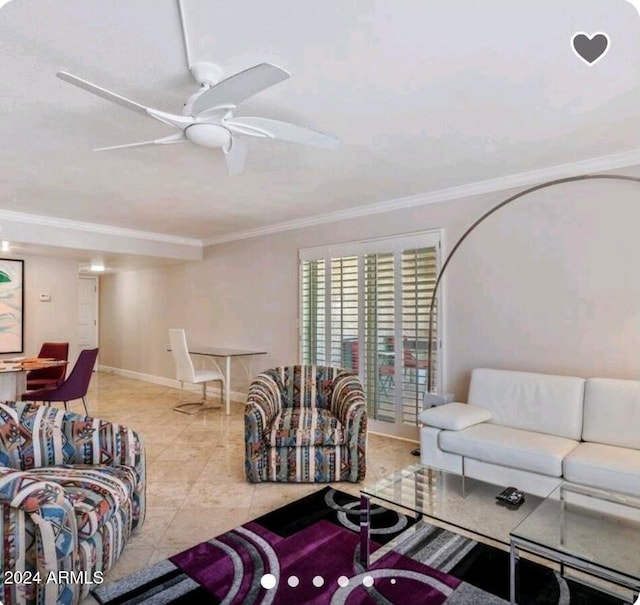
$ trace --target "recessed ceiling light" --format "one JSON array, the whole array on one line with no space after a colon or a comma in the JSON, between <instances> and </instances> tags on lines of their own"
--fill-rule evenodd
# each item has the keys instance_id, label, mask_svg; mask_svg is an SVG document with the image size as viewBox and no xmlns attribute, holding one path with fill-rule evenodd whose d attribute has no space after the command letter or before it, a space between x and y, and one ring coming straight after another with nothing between
<instances>
[{"instance_id":1,"label":"recessed ceiling light","mask_svg":"<svg viewBox=\"0 0 640 605\"><path fill-rule=\"evenodd\" d=\"M105 269L104 263L97 261L93 262L92 262L90 266L90 270L96 272L103 272Z\"/></svg>"},{"instance_id":2,"label":"recessed ceiling light","mask_svg":"<svg viewBox=\"0 0 640 605\"><path fill-rule=\"evenodd\" d=\"M2 252L6 252L10 251L10 242L6 240L2 240L0 247L0 249Z\"/></svg>"}]
</instances>

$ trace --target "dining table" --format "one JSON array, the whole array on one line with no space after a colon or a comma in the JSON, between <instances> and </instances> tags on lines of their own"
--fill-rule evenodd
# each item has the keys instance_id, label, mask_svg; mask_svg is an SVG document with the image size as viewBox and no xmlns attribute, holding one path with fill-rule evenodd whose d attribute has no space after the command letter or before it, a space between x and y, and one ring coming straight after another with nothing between
<instances>
[{"instance_id":1,"label":"dining table","mask_svg":"<svg viewBox=\"0 0 640 605\"><path fill-rule=\"evenodd\" d=\"M69 362L50 358L28 357L13 357L0 360L0 401L20 401L23 394L27 391L26 380L29 371L65 365Z\"/></svg>"}]
</instances>

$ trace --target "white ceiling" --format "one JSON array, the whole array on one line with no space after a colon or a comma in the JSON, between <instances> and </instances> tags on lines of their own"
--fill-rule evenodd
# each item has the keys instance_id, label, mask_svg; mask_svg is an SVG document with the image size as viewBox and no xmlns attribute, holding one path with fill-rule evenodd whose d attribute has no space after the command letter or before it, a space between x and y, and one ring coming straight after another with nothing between
<instances>
[{"instance_id":1,"label":"white ceiling","mask_svg":"<svg viewBox=\"0 0 640 605\"><path fill-rule=\"evenodd\" d=\"M272 62L292 72L292 77L242 104L235 115L257 115L290 121L334 135L342 142L337 151L252 139L245 173L228 178L220 152L185 144L93 153L91 148L157 138L174 132L166 126L60 81L54 75L61 68L151 107L177 113L196 86L186 68L176 0L14 0L0 10L0 210L24 213L203 240L327 213L352 210L374 203L638 149L640 132L640 15L626 0L537 0L533 2L506 0L328 0L316 3L287 0L254 1L184 0L193 60L212 60L230 74L263 61ZM596 66L585 66L570 50L570 39L576 31L608 33L611 49Z\"/></svg>"}]
</instances>

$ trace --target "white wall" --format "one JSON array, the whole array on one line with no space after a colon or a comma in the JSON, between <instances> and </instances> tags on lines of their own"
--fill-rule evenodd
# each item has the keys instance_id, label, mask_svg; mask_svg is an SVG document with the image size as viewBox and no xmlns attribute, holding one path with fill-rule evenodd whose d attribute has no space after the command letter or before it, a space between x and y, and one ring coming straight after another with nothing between
<instances>
[{"instance_id":1,"label":"white wall","mask_svg":"<svg viewBox=\"0 0 640 605\"><path fill-rule=\"evenodd\" d=\"M640 379L640 272L637 268L640 251L640 183L590 181L564 185L530 195L496 213L467 240L452 263L445 279L446 387L465 398L470 369L479 366ZM445 229L445 253L472 221L511 192L501 193L409 209L214 246L206 251L204 261L171 268L105 276L101 282L101 360L103 364L173 378L174 366L166 349L167 327L186 327L191 342L209 345L264 348L270 353L257 364L263 367L295 362L298 357L298 248L441 228ZM233 384L235 390L247 387L244 380Z\"/></svg>"},{"instance_id":2,"label":"white wall","mask_svg":"<svg viewBox=\"0 0 640 605\"><path fill-rule=\"evenodd\" d=\"M77 261L72 259L12 254L6 258L24 259L24 355L37 355L43 341L62 341L70 343L70 360L74 361L77 354L77 296L78 288L77 284L78 274ZM51 302L41 302L38 297L42 293L48 293L51 297Z\"/></svg>"},{"instance_id":3,"label":"white wall","mask_svg":"<svg viewBox=\"0 0 640 605\"><path fill-rule=\"evenodd\" d=\"M174 291L170 286L170 275L168 269L150 269L141 271L133 271L102 275L100 282L100 364L133 371L163 376L171 376L170 354L165 350L168 345L167 328L169 322L167 310L172 300L182 299L181 293Z\"/></svg>"}]
</instances>

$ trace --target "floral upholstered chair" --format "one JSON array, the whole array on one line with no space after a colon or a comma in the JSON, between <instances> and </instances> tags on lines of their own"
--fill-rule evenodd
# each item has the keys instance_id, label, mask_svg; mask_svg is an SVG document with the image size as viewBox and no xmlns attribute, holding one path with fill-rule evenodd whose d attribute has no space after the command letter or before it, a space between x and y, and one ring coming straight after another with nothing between
<instances>
[{"instance_id":1,"label":"floral upholstered chair","mask_svg":"<svg viewBox=\"0 0 640 605\"><path fill-rule=\"evenodd\" d=\"M256 377L250 386L245 413L245 472L248 481L312 482L359 481L365 477L367 416L362 384L355 373L333 367L296 365L267 370Z\"/></svg>"},{"instance_id":2,"label":"floral upholstered chair","mask_svg":"<svg viewBox=\"0 0 640 605\"><path fill-rule=\"evenodd\" d=\"M0 404L0 534L3 540L0 573L5 582L0 584L0 602L16 605L76 605L107 574L120 554L133 529L141 525L145 515L145 460L143 446L135 432L123 426L45 406L26 403ZM23 582L8 583L7 577Z\"/></svg>"}]
</instances>

